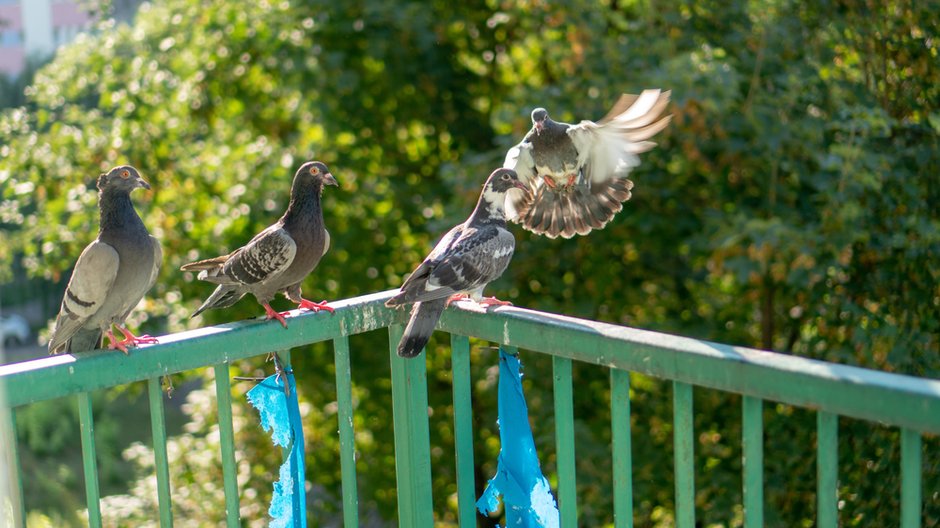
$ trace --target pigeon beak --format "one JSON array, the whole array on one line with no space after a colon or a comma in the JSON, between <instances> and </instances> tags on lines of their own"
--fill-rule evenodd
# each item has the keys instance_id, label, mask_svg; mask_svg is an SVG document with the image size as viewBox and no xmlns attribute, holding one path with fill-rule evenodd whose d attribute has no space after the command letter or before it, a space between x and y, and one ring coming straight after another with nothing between
<instances>
[{"instance_id":1,"label":"pigeon beak","mask_svg":"<svg viewBox=\"0 0 940 528\"><path fill-rule=\"evenodd\" d=\"M537 134L540 134L542 130L544 125L544 121L536 121L534 124L535 129Z\"/></svg>"},{"instance_id":2,"label":"pigeon beak","mask_svg":"<svg viewBox=\"0 0 940 528\"><path fill-rule=\"evenodd\" d=\"M338 183L334 176L330 173L325 173L323 178L323 182L328 185L337 186L338 186Z\"/></svg>"},{"instance_id":3,"label":"pigeon beak","mask_svg":"<svg viewBox=\"0 0 940 528\"><path fill-rule=\"evenodd\" d=\"M516 188L520 189L524 191L528 192L528 188L525 183L519 180L515 180L513 183L513 187Z\"/></svg>"},{"instance_id":4,"label":"pigeon beak","mask_svg":"<svg viewBox=\"0 0 940 528\"><path fill-rule=\"evenodd\" d=\"M151 190L151 185L141 178L138 178L138 186L143 188L147 190Z\"/></svg>"}]
</instances>

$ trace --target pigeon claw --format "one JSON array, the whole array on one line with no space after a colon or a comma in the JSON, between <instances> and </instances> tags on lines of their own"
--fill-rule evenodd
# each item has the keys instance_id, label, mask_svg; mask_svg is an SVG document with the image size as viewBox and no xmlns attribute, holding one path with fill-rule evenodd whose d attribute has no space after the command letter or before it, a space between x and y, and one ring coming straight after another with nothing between
<instances>
[{"instance_id":1,"label":"pigeon claw","mask_svg":"<svg viewBox=\"0 0 940 528\"><path fill-rule=\"evenodd\" d=\"M276 319L287 330L287 323L284 316L287 312L283 314L276 311L267 303L263 303L263 307L265 308L266 315L266 319Z\"/></svg>"},{"instance_id":2,"label":"pigeon claw","mask_svg":"<svg viewBox=\"0 0 940 528\"><path fill-rule=\"evenodd\" d=\"M543 180L548 187L554 190L557 186L553 179L551 177L543 175Z\"/></svg>"},{"instance_id":3,"label":"pigeon claw","mask_svg":"<svg viewBox=\"0 0 940 528\"><path fill-rule=\"evenodd\" d=\"M114 336L113 331L109 329L106 335L110 342L108 346L109 349L114 350L116 349L122 351L125 355L129 354L128 350L124 341L119 340Z\"/></svg>"},{"instance_id":4,"label":"pigeon claw","mask_svg":"<svg viewBox=\"0 0 940 528\"><path fill-rule=\"evenodd\" d=\"M570 174L567 179L567 182L565 186L566 188L570 188L574 183L578 175L574 174Z\"/></svg>"},{"instance_id":5,"label":"pigeon claw","mask_svg":"<svg viewBox=\"0 0 940 528\"><path fill-rule=\"evenodd\" d=\"M110 328L106 335L110 341L108 349L116 349L122 351L125 355L129 354L128 347L135 347L141 344L155 344L159 343L158 339L148 335L136 336L126 328L120 325L116 325L118 329L124 336L124 340L118 340Z\"/></svg>"},{"instance_id":6,"label":"pigeon claw","mask_svg":"<svg viewBox=\"0 0 940 528\"><path fill-rule=\"evenodd\" d=\"M327 301L325 300L318 303L316 302L301 298L301 300L298 304L298 309L305 309L310 310L314 312L318 312L324 310L334 314L334 309L327 305Z\"/></svg>"},{"instance_id":7,"label":"pigeon claw","mask_svg":"<svg viewBox=\"0 0 940 528\"><path fill-rule=\"evenodd\" d=\"M503 301L498 299L494 297L483 297L478 303L479 305L488 307L493 306L512 306L512 303L508 301Z\"/></svg>"},{"instance_id":8,"label":"pigeon claw","mask_svg":"<svg viewBox=\"0 0 940 528\"><path fill-rule=\"evenodd\" d=\"M457 294L453 295L446 301L445 306L450 306L451 303L456 302L470 298L469 297L469 295L464 293L459 293L461 294Z\"/></svg>"}]
</instances>

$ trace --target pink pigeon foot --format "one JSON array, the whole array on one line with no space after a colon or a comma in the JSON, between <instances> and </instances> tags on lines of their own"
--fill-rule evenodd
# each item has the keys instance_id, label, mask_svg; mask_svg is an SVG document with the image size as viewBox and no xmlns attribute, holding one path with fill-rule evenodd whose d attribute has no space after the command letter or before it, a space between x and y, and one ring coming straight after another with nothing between
<instances>
[{"instance_id":1,"label":"pink pigeon foot","mask_svg":"<svg viewBox=\"0 0 940 528\"><path fill-rule=\"evenodd\" d=\"M123 353L128 354L128 347L135 347L141 344L154 344L159 343L158 339L148 335L136 336L123 326L117 325L118 330L124 335L124 339L119 341L110 329L106 335L110 339L109 349L117 349L122 351Z\"/></svg>"},{"instance_id":2,"label":"pink pigeon foot","mask_svg":"<svg viewBox=\"0 0 940 528\"><path fill-rule=\"evenodd\" d=\"M322 301L318 303L301 298L301 300L297 307L300 309L305 309L317 312L324 310L334 314L334 309L327 305L327 301Z\"/></svg>"},{"instance_id":3,"label":"pink pigeon foot","mask_svg":"<svg viewBox=\"0 0 940 528\"><path fill-rule=\"evenodd\" d=\"M503 301L498 299L494 297L484 297L479 301L479 305L488 307L493 306L512 306L512 303L508 301Z\"/></svg>"},{"instance_id":4,"label":"pink pigeon foot","mask_svg":"<svg viewBox=\"0 0 940 528\"><path fill-rule=\"evenodd\" d=\"M281 313L277 312L267 303L262 303L266 313L266 319L276 319L286 330L287 324L285 318L285 316L288 312Z\"/></svg>"},{"instance_id":5,"label":"pink pigeon foot","mask_svg":"<svg viewBox=\"0 0 940 528\"><path fill-rule=\"evenodd\" d=\"M456 302L467 299L469 299L469 295L464 293L459 293L461 294L457 294L453 295L446 301L445 306L450 306L451 303Z\"/></svg>"}]
</instances>

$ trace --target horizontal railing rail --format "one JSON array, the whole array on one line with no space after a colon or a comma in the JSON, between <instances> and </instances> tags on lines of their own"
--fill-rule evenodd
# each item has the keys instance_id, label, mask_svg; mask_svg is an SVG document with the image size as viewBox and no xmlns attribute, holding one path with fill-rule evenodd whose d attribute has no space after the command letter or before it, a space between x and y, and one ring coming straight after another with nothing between
<instances>
[{"instance_id":1,"label":"horizontal railing rail","mask_svg":"<svg viewBox=\"0 0 940 528\"><path fill-rule=\"evenodd\" d=\"M475 526L469 336L549 355L553 357L558 489L562 526L577 526L572 360L610 369L611 390L612 461L615 527L633 526L629 387L631 371L673 382L676 522L679 527L695 526L694 477L693 388L697 386L743 395L743 469L745 526L763 526L763 401L774 401L818 411L817 526L837 526L837 461L838 415L901 427L901 525L906 528L920 526L922 515L922 433L940 434L940 381L893 374L510 307L485 310L459 302L445 312L438 329L451 333L458 502L458 517L462 526ZM198 368L215 367L228 526L239 526L229 374L230 362L332 339L335 353L344 518L346 527L358 525L351 386L354 373L350 364L348 336L388 327L392 382L400 525L409 527L433 525L425 361L398 358L394 351L407 313L384 307L393 290L332 303L335 315L303 314L293 317L287 330L274 323L251 320L163 336L160 344L132 351L129 356L107 350L56 356L0 367L0 385L6 389L6 405L11 408L9 428L15 431L15 408L44 400L75 396L79 404L89 521L91 526L101 526L90 391L144 380L148 382L155 451L161 526L173 524L160 377Z\"/></svg>"}]
</instances>

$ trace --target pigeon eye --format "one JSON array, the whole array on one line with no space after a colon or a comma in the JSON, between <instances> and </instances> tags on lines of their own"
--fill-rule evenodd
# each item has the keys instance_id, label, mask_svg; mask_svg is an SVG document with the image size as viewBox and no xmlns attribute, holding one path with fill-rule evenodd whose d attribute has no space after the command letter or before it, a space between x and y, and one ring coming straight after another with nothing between
<instances>
[{"instance_id":1,"label":"pigeon eye","mask_svg":"<svg viewBox=\"0 0 940 528\"><path fill-rule=\"evenodd\" d=\"M312 175L318 175L320 172L321 171L317 168L315 167L310 170L310 171Z\"/></svg>"},{"instance_id":2,"label":"pigeon eye","mask_svg":"<svg viewBox=\"0 0 940 528\"><path fill-rule=\"evenodd\" d=\"M123 179L127 179L130 175L129 171L125 170L123 172L122 170L121 176Z\"/></svg>"}]
</instances>

